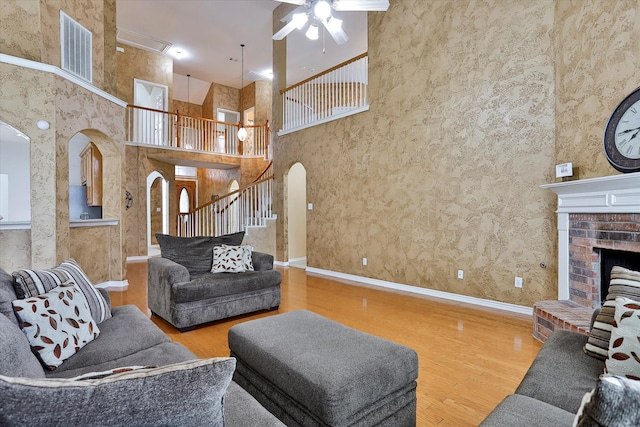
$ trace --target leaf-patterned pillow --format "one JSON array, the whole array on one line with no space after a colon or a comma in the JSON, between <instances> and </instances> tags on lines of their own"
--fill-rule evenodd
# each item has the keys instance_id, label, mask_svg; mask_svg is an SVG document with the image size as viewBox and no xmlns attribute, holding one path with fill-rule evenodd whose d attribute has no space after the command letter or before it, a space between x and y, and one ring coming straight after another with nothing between
<instances>
[{"instance_id":1,"label":"leaf-patterned pillow","mask_svg":"<svg viewBox=\"0 0 640 427\"><path fill-rule=\"evenodd\" d=\"M87 344L97 338L100 332L97 325L91 316L87 301L83 294L73 282L69 281L46 293L26 299L20 299L12 302L14 310L22 328L32 348L45 368L53 370Z\"/></svg>"},{"instance_id":2,"label":"leaf-patterned pillow","mask_svg":"<svg viewBox=\"0 0 640 427\"><path fill-rule=\"evenodd\" d=\"M640 302L624 297L617 297L615 300L615 312L609 347L608 356L605 362L605 373L621 376L635 380L640 380Z\"/></svg>"},{"instance_id":3,"label":"leaf-patterned pillow","mask_svg":"<svg viewBox=\"0 0 640 427\"><path fill-rule=\"evenodd\" d=\"M251 246L236 246L222 245L214 247L213 262L211 271L215 273L222 272L234 273L247 271L248 269L253 270L253 267L251 263ZM249 252L248 263L246 252Z\"/></svg>"}]
</instances>

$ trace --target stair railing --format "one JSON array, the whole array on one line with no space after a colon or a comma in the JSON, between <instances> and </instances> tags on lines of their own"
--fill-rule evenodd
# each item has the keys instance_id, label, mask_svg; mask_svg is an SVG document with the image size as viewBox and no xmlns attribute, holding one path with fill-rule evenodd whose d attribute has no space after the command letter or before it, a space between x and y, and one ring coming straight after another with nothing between
<instances>
[{"instance_id":1,"label":"stair railing","mask_svg":"<svg viewBox=\"0 0 640 427\"><path fill-rule=\"evenodd\" d=\"M249 226L266 226L266 220L273 217L272 208L272 195L273 175L261 179L241 189L233 191L207 203L187 213L178 214L178 236L186 237L201 236L218 236L242 231Z\"/></svg>"}]
</instances>

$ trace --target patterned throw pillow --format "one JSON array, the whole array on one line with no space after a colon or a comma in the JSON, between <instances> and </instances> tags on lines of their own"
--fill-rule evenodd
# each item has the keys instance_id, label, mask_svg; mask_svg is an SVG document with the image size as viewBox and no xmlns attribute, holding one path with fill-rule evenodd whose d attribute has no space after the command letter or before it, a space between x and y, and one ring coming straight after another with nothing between
<instances>
[{"instance_id":1,"label":"patterned throw pillow","mask_svg":"<svg viewBox=\"0 0 640 427\"><path fill-rule=\"evenodd\" d=\"M251 248L244 246L232 246L222 245L214 247L213 254L213 262L211 271L215 273L220 272L235 273L247 271L246 263L247 255L246 257L247 248ZM251 268L253 271L253 267L251 264Z\"/></svg>"},{"instance_id":2,"label":"patterned throw pillow","mask_svg":"<svg viewBox=\"0 0 640 427\"><path fill-rule=\"evenodd\" d=\"M579 427L624 426L640 426L640 382L617 376L602 375L595 388L584 396L582 403L575 417L573 425Z\"/></svg>"},{"instance_id":3,"label":"patterned throw pillow","mask_svg":"<svg viewBox=\"0 0 640 427\"><path fill-rule=\"evenodd\" d=\"M640 302L640 272L629 270L625 268L614 266L611 272L611 279L608 294L604 303L591 328L589 337L584 349L585 353L604 361L607 357L611 332L615 311L615 301L616 297L626 297Z\"/></svg>"},{"instance_id":4,"label":"patterned throw pillow","mask_svg":"<svg viewBox=\"0 0 640 427\"><path fill-rule=\"evenodd\" d=\"M211 272L235 272L254 271L252 260L253 247L249 245L240 246L224 245L214 247L214 260ZM240 256L242 268L238 259ZM218 257L216 262L216 256Z\"/></svg>"},{"instance_id":5,"label":"patterned throw pillow","mask_svg":"<svg viewBox=\"0 0 640 427\"><path fill-rule=\"evenodd\" d=\"M635 380L640 380L640 302L632 300L628 298L618 297L615 301L616 306L613 327L611 331L611 337L607 360L605 362L605 373L621 376Z\"/></svg>"},{"instance_id":6,"label":"patterned throw pillow","mask_svg":"<svg viewBox=\"0 0 640 427\"><path fill-rule=\"evenodd\" d=\"M17 296L22 299L36 296L48 292L68 280L72 280L77 284L78 288L84 295L87 301L92 317L98 324L111 317L111 313L108 304L95 286L90 281L82 269L75 260L70 259L63 262L58 266L48 270L19 270L12 273L14 279L14 286Z\"/></svg>"},{"instance_id":7,"label":"patterned throw pillow","mask_svg":"<svg viewBox=\"0 0 640 427\"><path fill-rule=\"evenodd\" d=\"M43 365L50 370L54 370L83 347L97 337L100 331L91 316L86 299L73 282L67 282L46 293L26 299L20 299L12 302L14 309L32 349L39 357Z\"/></svg>"},{"instance_id":8,"label":"patterned throw pillow","mask_svg":"<svg viewBox=\"0 0 640 427\"><path fill-rule=\"evenodd\" d=\"M83 380L93 380L105 378L113 375L128 372L158 368L154 365L149 365L147 366L132 366L115 368L110 370L98 372L92 372L83 374L69 379L74 381Z\"/></svg>"}]
</instances>

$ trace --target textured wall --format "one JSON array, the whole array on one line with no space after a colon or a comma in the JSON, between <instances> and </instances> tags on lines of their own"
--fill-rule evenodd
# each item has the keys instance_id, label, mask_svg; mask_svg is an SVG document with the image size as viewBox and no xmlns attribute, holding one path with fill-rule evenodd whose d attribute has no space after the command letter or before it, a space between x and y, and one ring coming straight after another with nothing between
<instances>
[{"instance_id":1,"label":"textured wall","mask_svg":"<svg viewBox=\"0 0 640 427\"><path fill-rule=\"evenodd\" d=\"M173 100L173 112L179 111L183 115L187 115L193 117L203 117L203 107L199 105L176 100Z\"/></svg>"},{"instance_id":2,"label":"textured wall","mask_svg":"<svg viewBox=\"0 0 640 427\"><path fill-rule=\"evenodd\" d=\"M9 273L18 269L27 268L31 265L31 234L30 230L2 230L0 233L0 242L2 242L0 253L0 267Z\"/></svg>"},{"instance_id":3,"label":"textured wall","mask_svg":"<svg viewBox=\"0 0 640 427\"><path fill-rule=\"evenodd\" d=\"M4 0L0 2L0 53L1 53L36 61L40 61L41 58L42 40L40 25L40 4L39 0Z\"/></svg>"},{"instance_id":4,"label":"textured wall","mask_svg":"<svg viewBox=\"0 0 640 427\"><path fill-rule=\"evenodd\" d=\"M579 168L579 178L587 178L619 174L606 160L602 147L603 132L610 114L622 99L640 85L638 74L640 67L640 2L636 0L598 1L562 0L557 2L554 40L556 47L557 96L556 100L557 120L557 163L571 162Z\"/></svg>"},{"instance_id":5,"label":"textured wall","mask_svg":"<svg viewBox=\"0 0 640 427\"><path fill-rule=\"evenodd\" d=\"M308 215L307 261L309 266L483 298L525 305L556 296L554 197L538 188L540 184L552 181L555 161L554 78L554 48L552 43L554 1L425 1L397 0L385 14L369 13L369 93L370 111L278 138L275 151L276 175L280 179L292 164L299 161L307 168L307 200L315 205ZM276 185L277 217L282 218L282 186ZM514 276L524 276L524 289L513 288ZM456 279L456 269L465 269L465 280ZM361 257L367 257L370 265L362 267ZM545 262L551 267L541 270L539 262ZM280 239L279 249L286 246Z\"/></svg>"},{"instance_id":6,"label":"textured wall","mask_svg":"<svg viewBox=\"0 0 640 427\"><path fill-rule=\"evenodd\" d=\"M140 49L127 45L119 44L120 47L124 48L124 52L117 52L117 97L125 101L130 104L133 104L134 87L134 78L143 80L158 84L164 85L168 87L169 111L175 111L172 104L173 96L173 60L169 57Z\"/></svg>"}]
</instances>

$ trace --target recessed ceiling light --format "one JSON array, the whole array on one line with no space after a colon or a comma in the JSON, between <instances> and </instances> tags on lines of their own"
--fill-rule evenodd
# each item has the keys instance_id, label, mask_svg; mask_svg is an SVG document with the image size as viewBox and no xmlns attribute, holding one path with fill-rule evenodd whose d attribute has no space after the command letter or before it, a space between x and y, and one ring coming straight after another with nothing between
<instances>
[{"instance_id":1,"label":"recessed ceiling light","mask_svg":"<svg viewBox=\"0 0 640 427\"><path fill-rule=\"evenodd\" d=\"M176 59L183 59L189 56L189 53L184 49L177 47L171 47L168 51L167 53Z\"/></svg>"}]
</instances>

